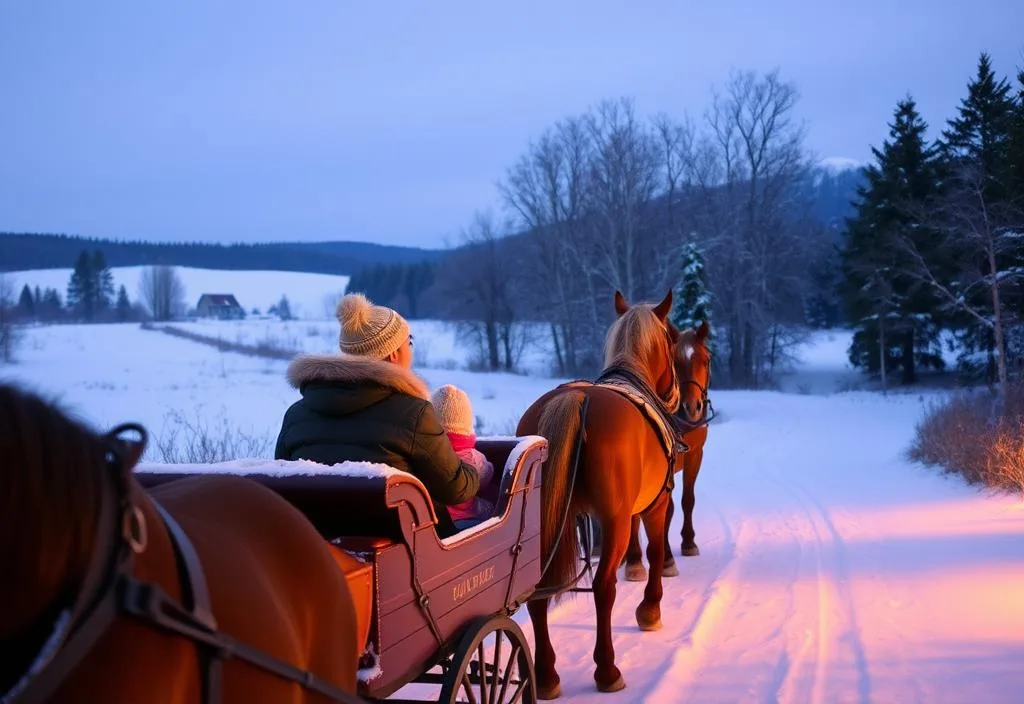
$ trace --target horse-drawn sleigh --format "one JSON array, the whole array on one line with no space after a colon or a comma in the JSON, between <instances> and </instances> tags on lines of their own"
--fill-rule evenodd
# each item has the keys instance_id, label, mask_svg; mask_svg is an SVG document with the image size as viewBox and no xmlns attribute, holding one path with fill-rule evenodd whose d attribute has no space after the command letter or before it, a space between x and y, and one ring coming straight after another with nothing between
<instances>
[{"instance_id":1,"label":"horse-drawn sleigh","mask_svg":"<svg viewBox=\"0 0 1024 704\"><path fill-rule=\"evenodd\" d=\"M493 517L468 530L443 538L426 488L413 476L384 466L347 463L333 466L263 461L198 466L137 465L145 446L144 428L127 424L100 436L36 397L0 386L0 454L8 464L0 474L0 563L9 576L0 585L1 702L83 701L97 695L102 702L350 702L386 699L408 685L441 686L436 701L529 702L558 696L560 688L547 628L547 601L574 587L591 561L576 532L577 518L590 514L606 535L593 585L598 614L595 682L605 692L626 686L614 662L609 623L616 569L625 554L633 515L641 514L648 531L651 571L636 622L646 631L660 626L661 577L669 480L680 465L670 450L667 467L661 439L636 401L604 389L569 384L537 401L521 421L518 438L480 440L478 447L503 471L488 490L497 501ZM680 373L688 364L680 333L665 320L671 303L630 306L616 296L618 318L609 339L610 368L631 371L650 404L672 413L692 395ZM510 616L527 602L537 643L537 669L522 632Z\"/></svg>"}]
</instances>

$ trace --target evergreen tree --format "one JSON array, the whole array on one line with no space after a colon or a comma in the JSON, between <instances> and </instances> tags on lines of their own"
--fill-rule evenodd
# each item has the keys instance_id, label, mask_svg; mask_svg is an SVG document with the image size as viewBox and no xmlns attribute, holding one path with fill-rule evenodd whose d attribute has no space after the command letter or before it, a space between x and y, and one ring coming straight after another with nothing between
<instances>
[{"instance_id":1,"label":"evergreen tree","mask_svg":"<svg viewBox=\"0 0 1024 704\"><path fill-rule=\"evenodd\" d=\"M703 254L697 243L691 242L683 248L681 275L673 291L673 310L671 314L671 321L678 329L697 328L705 320L711 325L712 298L707 288L707 279ZM707 342L709 349L713 353L711 337Z\"/></svg>"},{"instance_id":2,"label":"evergreen tree","mask_svg":"<svg viewBox=\"0 0 1024 704\"><path fill-rule=\"evenodd\" d=\"M1015 107L1008 82L995 77L988 54L982 53L979 60L976 77L968 84L968 96L962 99L957 116L949 120L947 128L943 131L940 146L942 157L947 163L947 168L962 165L979 169L983 176L983 186L990 201L1004 200L1010 173L1009 152L1011 126Z\"/></svg>"},{"instance_id":3,"label":"evergreen tree","mask_svg":"<svg viewBox=\"0 0 1024 704\"><path fill-rule=\"evenodd\" d=\"M66 298L67 306L75 311L87 321L91 322L94 318L96 295L96 281L93 274L92 259L86 250L82 250L77 259L69 281Z\"/></svg>"},{"instance_id":4,"label":"evergreen tree","mask_svg":"<svg viewBox=\"0 0 1024 704\"><path fill-rule=\"evenodd\" d=\"M119 322L126 322L131 316L132 310L130 302L124 285L122 284L118 291L116 307L117 318Z\"/></svg>"},{"instance_id":5,"label":"evergreen tree","mask_svg":"<svg viewBox=\"0 0 1024 704\"><path fill-rule=\"evenodd\" d=\"M22 290L19 298L18 309L20 316L26 319L34 319L36 316L35 298L33 296L32 291L26 283Z\"/></svg>"},{"instance_id":6,"label":"evergreen tree","mask_svg":"<svg viewBox=\"0 0 1024 704\"><path fill-rule=\"evenodd\" d=\"M61 316L63 309L63 305L59 293L56 289L48 287L41 295L36 297L36 310L37 314L41 320L50 321L58 320Z\"/></svg>"},{"instance_id":7,"label":"evergreen tree","mask_svg":"<svg viewBox=\"0 0 1024 704\"><path fill-rule=\"evenodd\" d=\"M951 243L958 266L950 286L956 297L964 300L954 320L963 349L960 360L962 366L969 368L977 366L968 362L970 356L979 351L985 354L987 379L994 381L997 375L996 356L1002 354L1002 329L997 336L994 323L996 314L991 277L1008 271L1024 263L1016 237L1000 243L1000 227L1011 224L1005 213L1012 200L1017 166L1012 162L1013 132L1016 108L1009 83L996 77L987 54L982 53L979 59L976 76L968 85L968 95L962 99L956 116L948 121L941 143L945 205L940 216L943 229L951 232ZM1004 303L1000 301L999 317L1004 317ZM982 220L989 224L978 227Z\"/></svg>"},{"instance_id":8,"label":"evergreen tree","mask_svg":"<svg viewBox=\"0 0 1024 704\"><path fill-rule=\"evenodd\" d=\"M95 278L96 286L96 301L95 305L97 310L105 310L110 307L115 294L112 273L101 250L94 250L92 260L92 271Z\"/></svg>"},{"instance_id":9,"label":"evergreen tree","mask_svg":"<svg viewBox=\"0 0 1024 704\"><path fill-rule=\"evenodd\" d=\"M272 307L281 320L286 321L291 320L293 316L290 309L290 303L286 295L282 295L278 303Z\"/></svg>"},{"instance_id":10,"label":"evergreen tree","mask_svg":"<svg viewBox=\"0 0 1024 704\"><path fill-rule=\"evenodd\" d=\"M936 295L909 273L914 268L906 244L921 252L933 251L934 235L912 214L914 207L926 203L935 191L937 182L937 149L925 142L926 124L917 112L915 101L909 96L897 103L889 136L880 149L872 147L875 162L866 169L866 184L859 188L855 216L848 220L842 257L844 276L843 294L848 314L856 329L849 352L851 364L871 372L881 371L896 363L902 368L902 383L915 383L918 365L941 366L941 358L936 350L940 319Z\"/></svg>"},{"instance_id":11,"label":"evergreen tree","mask_svg":"<svg viewBox=\"0 0 1024 704\"><path fill-rule=\"evenodd\" d=\"M67 294L67 306L75 310L87 323L94 321L98 313L109 308L114 294L113 277L102 251L96 250L91 254L86 250L82 250L77 259L69 282Z\"/></svg>"}]
</instances>

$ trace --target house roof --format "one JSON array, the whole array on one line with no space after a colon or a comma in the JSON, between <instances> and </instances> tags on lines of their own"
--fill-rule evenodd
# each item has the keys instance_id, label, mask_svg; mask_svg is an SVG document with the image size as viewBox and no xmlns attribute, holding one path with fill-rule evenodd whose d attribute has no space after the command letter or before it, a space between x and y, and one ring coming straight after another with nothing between
<instances>
[{"instance_id":1,"label":"house roof","mask_svg":"<svg viewBox=\"0 0 1024 704\"><path fill-rule=\"evenodd\" d=\"M241 307L235 298L233 294L209 294L205 293L200 296L197 306L204 302L204 298L208 305L217 306Z\"/></svg>"}]
</instances>

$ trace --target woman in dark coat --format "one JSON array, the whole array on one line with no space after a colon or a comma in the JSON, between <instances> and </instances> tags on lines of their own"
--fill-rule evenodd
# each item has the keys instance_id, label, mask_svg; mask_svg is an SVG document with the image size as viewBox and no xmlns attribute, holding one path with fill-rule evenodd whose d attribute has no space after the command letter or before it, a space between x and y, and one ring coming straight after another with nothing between
<instances>
[{"instance_id":1,"label":"woman in dark coat","mask_svg":"<svg viewBox=\"0 0 1024 704\"><path fill-rule=\"evenodd\" d=\"M330 465L347 461L381 462L419 477L433 500L439 520L438 531L442 537L456 533L446 506L459 504L477 495L480 480L474 467L457 457L434 409L426 383L412 372L412 340L407 322L395 310L370 303L361 293L345 295L338 305L337 314L341 328L339 343L341 355L300 355L288 367L287 378L303 396L286 411L275 449L275 459L293 460L302 459Z\"/></svg>"}]
</instances>

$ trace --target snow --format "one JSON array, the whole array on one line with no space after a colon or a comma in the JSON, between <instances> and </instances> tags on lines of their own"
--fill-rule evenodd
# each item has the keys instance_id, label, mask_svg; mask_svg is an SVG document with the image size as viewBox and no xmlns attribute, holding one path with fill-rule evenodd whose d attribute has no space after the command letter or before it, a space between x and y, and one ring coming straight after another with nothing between
<instances>
[{"instance_id":1,"label":"snow","mask_svg":"<svg viewBox=\"0 0 1024 704\"><path fill-rule=\"evenodd\" d=\"M513 448L508 457L503 472L503 476L510 475L522 457L527 451L541 443L547 443L543 437L534 435L526 435L521 437L509 436L490 436L479 439L493 440L516 440L517 444Z\"/></svg>"},{"instance_id":2,"label":"snow","mask_svg":"<svg viewBox=\"0 0 1024 704\"><path fill-rule=\"evenodd\" d=\"M1024 685L1024 501L976 489L904 459L923 408L941 391L883 396L853 389L858 376L846 366L847 330L815 333L800 351L800 364L778 392L711 391L721 417L711 428L696 489L695 525L700 557L678 557L682 516L677 508L671 531L681 576L665 580L661 631L641 633L633 614L645 585L619 581L612 619L616 658L628 686L617 694L598 694L593 686L594 606L589 594L567 599L554 607L550 619L565 703L685 702L1016 702ZM99 428L134 419L152 431L146 465L162 462L159 446L184 419L215 425L223 422L266 441L265 448L223 468L284 468L270 459L283 412L298 396L285 380L286 363L232 354L133 325L27 327L17 364L0 367L0 378L43 391ZM418 370L432 387L451 382L466 390L485 426L480 435L510 435L526 406L561 379L422 367ZM514 615L533 643L526 609Z\"/></svg>"},{"instance_id":3,"label":"snow","mask_svg":"<svg viewBox=\"0 0 1024 704\"><path fill-rule=\"evenodd\" d=\"M252 346L262 345L273 348L314 354L338 352L338 324L334 317L292 321L251 318L243 320L223 320L203 319L170 323L172 327L208 337L217 338L227 342ZM442 369L467 369L473 366L475 356L472 349L460 343L460 336L456 325L442 321L417 319L408 321L414 340L414 356L417 366ZM527 326L534 342L523 350L519 366L530 373L544 376L551 365L547 338L542 338L538 331L542 326Z\"/></svg>"},{"instance_id":4,"label":"snow","mask_svg":"<svg viewBox=\"0 0 1024 704\"><path fill-rule=\"evenodd\" d=\"M349 280L349 276L297 272L216 270L190 267L174 267L185 289L185 303L193 309L203 293L232 293L248 315L255 307L264 313L284 295L288 297L293 316L300 318L333 318L337 301L344 292ZM19 293L23 285L55 288L64 300L73 268L17 271L8 273L15 291ZM139 286L145 266L111 267L115 292L123 284L131 301L139 300Z\"/></svg>"},{"instance_id":5,"label":"snow","mask_svg":"<svg viewBox=\"0 0 1024 704\"><path fill-rule=\"evenodd\" d=\"M376 478L386 479L391 476L399 476L408 477L411 481L420 482L412 474L378 463L348 461L332 465L326 465L306 460L290 461L259 458L239 458L239 459L203 464L175 463L141 463L136 466L135 472L162 474L189 473L245 475L262 475L278 477L297 476L313 477L327 475L347 477Z\"/></svg>"}]
</instances>

